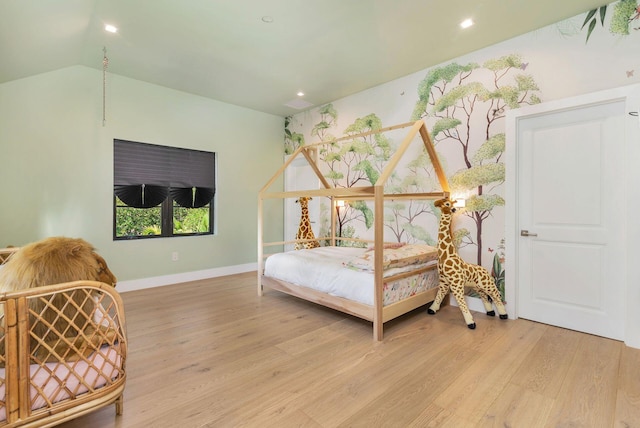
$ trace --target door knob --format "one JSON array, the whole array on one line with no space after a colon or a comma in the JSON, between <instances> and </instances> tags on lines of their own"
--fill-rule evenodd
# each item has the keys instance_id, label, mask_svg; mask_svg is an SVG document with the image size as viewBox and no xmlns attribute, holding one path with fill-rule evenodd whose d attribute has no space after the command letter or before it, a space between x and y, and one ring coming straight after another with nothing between
<instances>
[{"instance_id":1,"label":"door knob","mask_svg":"<svg viewBox=\"0 0 640 428\"><path fill-rule=\"evenodd\" d=\"M537 233L531 233L527 230L521 230L520 235L523 236L527 237L529 236L534 237L538 236Z\"/></svg>"}]
</instances>

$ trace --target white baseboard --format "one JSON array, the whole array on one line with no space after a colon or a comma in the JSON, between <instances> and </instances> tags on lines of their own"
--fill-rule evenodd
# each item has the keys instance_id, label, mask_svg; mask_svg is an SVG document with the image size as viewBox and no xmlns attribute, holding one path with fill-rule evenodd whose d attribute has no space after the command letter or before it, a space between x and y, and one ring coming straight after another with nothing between
<instances>
[{"instance_id":1,"label":"white baseboard","mask_svg":"<svg viewBox=\"0 0 640 428\"><path fill-rule=\"evenodd\" d=\"M465 296L466 298L467 305L471 311L485 313L485 309L483 304L480 298L468 296ZM450 304L457 307L458 305L452 294L450 297Z\"/></svg>"},{"instance_id":2,"label":"white baseboard","mask_svg":"<svg viewBox=\"0 0 640 428\"><path fill-rule=\"evenodd\" d=\"M480 298L476 297L466 296L467 305L471 311L479 312L482 313L486 313L486 310ZM456 300L451 295L450 302L452 306L458 306ZM515 319L508 309L508 305L505 305L508 314L510 319ZM494 309L497 315L497 310L494 305Z\"/></svg>"},{"instance_id":3,"label":"white baseboard","mask_svg":"<svg viewBox=\"0 0 640 428\"><path fill-rule=\"evenodd\" d=\"M133 280L123 281L117 282L117 289L120 293L181 283L235 274L248 272L257 270L257 263L250 263L248 264L209 269L155 277L144 278Z\"/></svg>"}]
</instances>

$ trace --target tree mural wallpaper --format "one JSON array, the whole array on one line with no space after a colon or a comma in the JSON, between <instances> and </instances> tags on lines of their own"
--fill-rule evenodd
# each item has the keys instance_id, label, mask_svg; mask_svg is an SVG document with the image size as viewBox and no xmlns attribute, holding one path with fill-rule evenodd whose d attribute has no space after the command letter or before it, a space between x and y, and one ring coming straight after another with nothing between
<instances>
[{"instance_id":1,"label":"tree mural wallpaper","mask_svg":"<svg viewBox=\"0 0 640 428\"><path fill-rule=\"evenodd\" d=\"M612 35L614 34L626 36L630 34L630 27L634 30L640 30L640 6L636 0L621 0L614 5L614 10L609 29ZM601 27L605 28L605 20L608 9L608 4L589 11L581 28L586 29L587 33L585 42L588 42L592 33L596 28L599 20Z\"/></svg>"},{"instance_id":2,"label":"tree mural wallpaper","mask_svg":"<svg viewBox=\"0 0 640 428\"><path fill-rule=\"evenodd\" d=\"M350 187L368 185L375 183L391 152L390 141L383 135L377 134L354 138L343 144L333 144L323 147L320 151L320 161L327 171L325 176L334 187ZM338 209L337 216L339 237L355 237L356 229L352 224L359 221L368 229L373 225L373 213L370 207L363 201L351 201ZM374 113L363 118L359 118L345 129L344 135L354 135L369 131L375 131L383 128L380 120ZM312 130L323 142L334 138L328 132L332 122L326 121L326 116L336 119L337 113L330 104L321 108L321 113L322 120ZM365 245L346 241L340 241L340 245ZM329 217L326 205L324 205L323 215Z\"/></svg>"},{"instance_id":3,"label":"tree mural wallpaper","mask_svg":"<svg viewBox=\"0 0 640 428\"><path fill-rule=\"evenodd\" d=\"M284 141L284 151L285 155L289 155L293 153L298 147L304 145L304 135L296 132L292 132L290 129L291 122L295 119L290 116L285 118L285 124L284 128L285 132Z\"/></svg>"},{"instance_id":4,"label":"tree mural wallpaper","mask_svg":"<svg viewBox=\"0 0 640 428\"><path fill-rule=\"evenodd\" d=\"M505 149L504 118L506 109L517 108L523 104L539 104L538 88L532 76L524 73L526 67L519 55L514 54L490 60L481 65L473 63L462 65L455 63L432 69L418 87L418 99L411 120L424 119L430 127L433 140L437 147L447 144L457 147L464 167L449 177L453 193L466 196L465 215L473 220L475 227L475 234L470 233L462 239L461 245L473 245L477 246L476 263L481 265L483 252L482 233L483 224L490 216L495 207L505 205L498 188L505 180L505 171L502 155Z\"/></svg>"},{"instance_id":5,"label":"tree mural wallpaper","mask_svg":"<svg viewBox=\"0 0 640 428\"><path fill-rule=\"evenodd\" d=\"M494 208L504 205L501 186L506 178L502 156L505 150L504 119L506 110L540 102L539 90L532 76L525 73L526 67L520 55L513 54L485 61L482 65L472 63L462 65L455 63L431 69L417 87L418 99L410 120L425 119L436 147L452 146L457 148L458 159L448 159L448 163L461 163L464 167L448 175L454 193L465 196L466 204L462 214L470 219L475 230L458 226L454 232L455 241L458 247L475 246L476 264L483 264L483 225L491 216ZM327 178L334 187L373 185L393 152L395 143L383 134L372 134L350 140L345 144L328 145L320 151L320 162ZM438 214L430 201L398 201L385 204L385 229L396 242L418 242L435 245L434 228ZM391 177L388 193L412 191L427 192L434 189L435 179L425 150L406 163L402 172ZM373 223L373 210L365 201L351 201L336 212L340 237L359 237L358 231L369 229ZM330 141L334 136L338 113L331 103L318 109L320 119L312 128L311 135L322 141ZM374 112L364 117L355 119L341 134L346 136L383 129L383 122ZM330 207L322 203L321 236L326 236L329 227ZM500 256L494 252L492 265L497 280L504 272ZM340 245L365 245L348 241L340 241Z\"/></svg>"},{"instance_id":6,"label":"tree mural wallpaper","mask_svg":"<svg viewBox=\"0 0 640 428\"><path fill-rule=\"evenodd\" d=\"M385 205L385 216L384 225L397 242L418 243L424 243L428 245L435 246L437 242L437 234L435 227L437 219L433 205L433 201L415 200L391 201ZM437 189L438 184L434 176L434 171L426 151L422 151L406 165L403 177L396 175L391 177L389 193L415 193L431 191Z\"/></svg>"}]
</instances>

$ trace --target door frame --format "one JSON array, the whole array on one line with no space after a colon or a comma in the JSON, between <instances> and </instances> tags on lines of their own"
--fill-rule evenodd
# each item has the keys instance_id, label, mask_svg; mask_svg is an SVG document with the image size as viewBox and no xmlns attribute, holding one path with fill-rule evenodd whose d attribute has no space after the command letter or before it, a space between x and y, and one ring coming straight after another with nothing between
<instances>
[{"instance_id":1,"label":"door frame","mask_svg":"<svg viewBox=\"0 0 640 428\"><path fill-rule=\"evenodd\" d=\"M621 184L625 189L624 219L628 237L640 237L640 222L636 220L640 214L640 169L634 162L640 160L640 118L631 116L631 112L638 112L640 108L640 84L626 86L548 102L507 111L506 115L505 192L505 294L509 316L514 319L518 319L518 288L516 283L518 278L519 236L520 225L518 223L519 189L518 175L516 170L519 158L517 139L520 121L526 119L556 111L564 111L586 106L625 100L625 136L626 182ZM627 262L626 282L623 286L627 304L625 318L625 333L624 342L631 347L640 348L640 269L634 269L640 259L640 242L634 243L631 238L625 242Z\"/></svg>"}]
</instances>

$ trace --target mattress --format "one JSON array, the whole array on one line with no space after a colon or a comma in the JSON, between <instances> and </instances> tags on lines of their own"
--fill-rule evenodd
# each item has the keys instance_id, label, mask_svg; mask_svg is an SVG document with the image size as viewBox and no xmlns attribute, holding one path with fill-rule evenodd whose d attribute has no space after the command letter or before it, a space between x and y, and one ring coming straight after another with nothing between
<instances>
[{"instance_id":1,"label":"mattress","mask_svg":"<svg viewBox=\"0 0 640 428\"><path fill-rule=\"evenodd\" d=\"M307 287L330 295L373 306L374 302L374 276L373 271L353 268L352 260L360 260L367 255L368 249L347 247L321 247L317 248L297 250L270 255L265 262L264 275L300 286ZM437 269L433 268L421 274L390 282L385 282L383 293L383 305L389 305L421 292L438 286L438 278ZM384 270L383 276L388 277L420 268L433 266L437 263L432 254L427 261L414 263L397 267L391 267Z\"/></svg>"}]
</instances>

